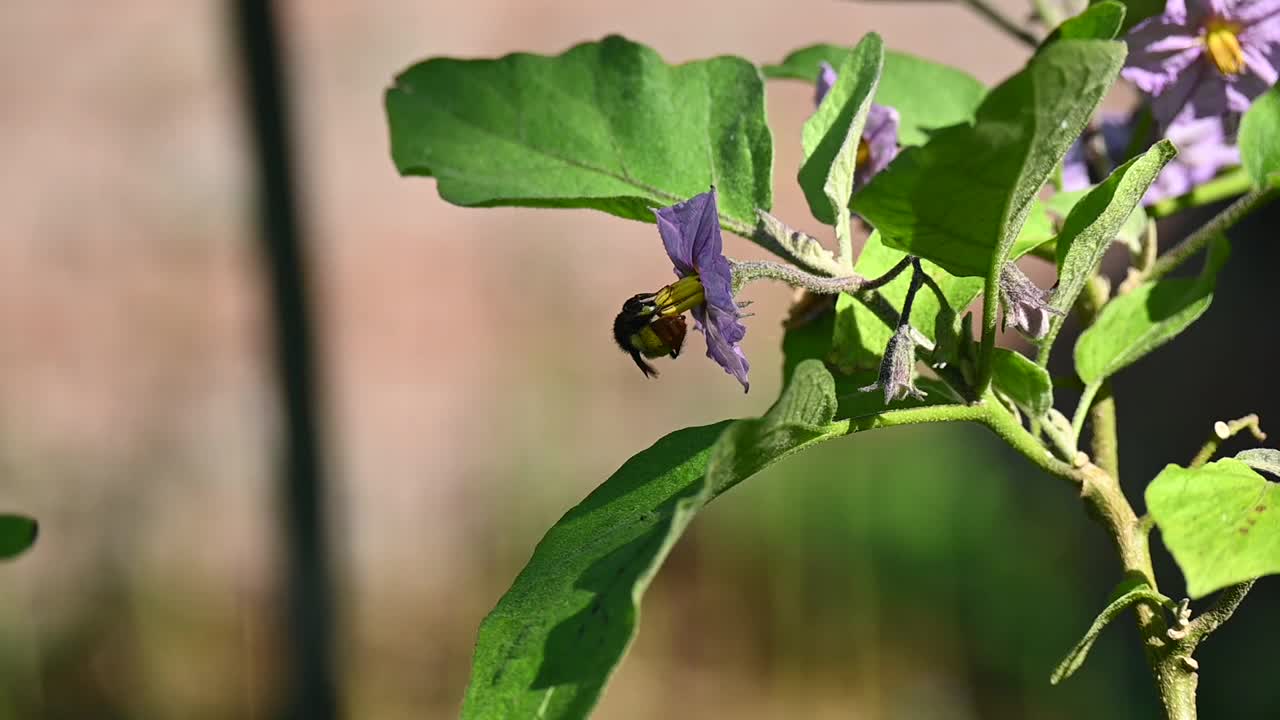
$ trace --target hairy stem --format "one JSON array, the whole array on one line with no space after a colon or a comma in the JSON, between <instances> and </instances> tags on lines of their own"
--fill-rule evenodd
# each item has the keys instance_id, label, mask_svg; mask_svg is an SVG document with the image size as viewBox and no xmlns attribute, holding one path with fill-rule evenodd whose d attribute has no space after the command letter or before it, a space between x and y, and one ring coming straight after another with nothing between
<instances>
[{"instance_id":1,"label":"hairy stem","mask_svg":"<svg viewBox=\"0 0 1280 720\"><path fill-rule=\"evenodd\" d=\"M1201 251L1215 238L1233 226L1273 196L1273 189L1268 187L1253 190L1247 193L1223 210L1208 222L1158 258L1146 274L1144 280L1153 280L1161 278Z\"/></svg>"},{"instance_id":2,"label":"hairy stem","mask_svg":"<svg viewBox=\"0 0 1280 720\"><path fill-rule=\"evenodd\" d=\"M746 284L759 279L769 279L783 282L793 287L802 288L818 294L837 294L842 292L854 294L875 290L889 283L911 264L911 257L907 256L879 277L872 279L853 273L840 277L826 277L809 273L790 265L769 261L732 262L733 288L735 294Z\"/></svg>"}]
</instances>

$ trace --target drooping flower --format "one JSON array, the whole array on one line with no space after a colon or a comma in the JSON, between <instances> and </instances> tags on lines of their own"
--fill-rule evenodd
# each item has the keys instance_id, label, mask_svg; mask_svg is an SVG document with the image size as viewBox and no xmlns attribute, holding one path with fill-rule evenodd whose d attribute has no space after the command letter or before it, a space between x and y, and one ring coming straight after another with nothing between
<instances>
[{"instance_id":1,"label":"drooping flower","mask_svg":"<svg viewBox=\"0 0 1280 720\"><path fill-rule=\"evenodd\" d=\"M1229 116L1230 128L1255 97L1263 93L1280 78L1280 0L1168 0L1164 14L1146 19L1134 27L1126 38L1130 50L1122 75L1152 97L1152 110L1161 127L1168 128L1176 123L1200 118Z\"/></svg>"},{"instance_id":2,"label":"drooping flower","mask_svg":"<svg viewBox=\"0 0 1280 720\"><path fill-rule=\"evenodd\" d=\"M857 151L855 168L854 189L860 188L890 163L898 153L898 133L900 118L898 111L892 107L871 103ZM828 63L822 62L815 86L815 106L820 104L837 80L837 73Z\"/></svg>"},{"instance_id":3,"label":"drooping flower","mask_svg":"<svg viewBox=\"0 0 1280 720\"><path fill-rule=\"evenodd\" d=\"M1004 323L1006 327L1010 325L1031 339L1043 339L1048 333L1053 315L1063 316L1063 313L1048 304L1053 292L1041 289L1023 273L1015 264L1010 262L1005 264L1001 271L998 287L1001 302L1004 307Z\"/></svg>"},{"instance_id":4,"label":"drooping flower","mask_svg":"<svg viewBox=\"0 0 1280 720\"><path fill-rule=\"evenodd\" d=\"M1166 198L1177 197L1210 180L1222 170L1240 164L1240 152L1227 130L1223 117L1208 117L1178 123L1168 129L1167 136L1178 149L1178 154L1165 166L1144 195L1142 203L1149 206ZM1128 150L1133 132L1133 121L1127 117L1103 114L1098 130L1099 150L1105 152L1110 165L1120 164ZM1063 189L1068 191L1087 188L1091 183L1084 144L1079 140L1064 160Z\"/></svg>"},{"instance_id":5,"label":"drooping flower","mask_svg":"<svg viewBox=\"0 0 1280 720\"><path fill-rule=\"evenodd\" d=\"M741 314L732 294L732 269L722 250L722 238L717 209L716 192L714 188L684 202L654 211L659 231L678 280L654 295L659 314L678 315L688 309L707 342L707 355L741 383L745 391L749 389L748 375L749 365L740 346L746 330L739 320Z\"/></svg>"},{"instance_id":6,"label":"drooping flower","mask_svg":"<svg viewBox=\"0 0 1280 720\"><path fill-rule=\"evenodd\" d=\"M911 325L901 322L887 343L879 370L878 380L874 384L860 388L860 392L870 392L880 388L883 392L885 404L910 396L921 400L925 399L925 394L915 387L913 380L915 361L915 342L911 335Z\"/></svg>"}]
</instances>

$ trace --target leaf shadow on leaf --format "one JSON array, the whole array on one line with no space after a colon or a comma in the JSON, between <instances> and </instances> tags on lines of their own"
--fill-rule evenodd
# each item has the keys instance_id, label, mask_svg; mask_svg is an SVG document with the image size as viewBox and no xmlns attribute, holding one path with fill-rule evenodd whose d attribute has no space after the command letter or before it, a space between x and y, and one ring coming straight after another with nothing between
<instances>
[{"instance_id":1,"label":"leaf shadow on leaf","mask_svg":"<svg viewBox=\"0 0 1280 720\"><path fill-rule=\"evenodd\" d=\"M637 614L631 602L631 593L654 553L666 534L665 525L653 528L595 562L582 572L574 584L575 589L590 592L594 598L585 608L557 624L548 634L542 655L543 661L532 684L532 689L546 689L572 684L581 688L602 687L607 679L598 673L601 666L616 663L630 641ZM596 703L596 693L577 692L572 706L561 712L563 717L583 717ZM674 497L653 512L670 516L679 497Z\"/></svg>"}]
</instances>

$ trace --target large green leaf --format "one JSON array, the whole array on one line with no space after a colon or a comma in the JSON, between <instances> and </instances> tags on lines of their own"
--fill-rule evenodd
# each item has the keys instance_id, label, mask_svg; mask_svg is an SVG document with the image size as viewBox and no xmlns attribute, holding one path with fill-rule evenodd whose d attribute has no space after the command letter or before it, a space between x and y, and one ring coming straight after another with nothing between
<instances>
[{"instance_id":1,"label":"large green leaf","mask_svg":"<svg viewBox=\"0 0 1280 720\"><path fill-rule=\"evenodd\" d=\"M1086 385L1095 385L1172 339L1197 319L1210 306L1218 272L1229 255L1227 240L1220 238L1212 245L1204 268L1198 278L1162 280L1146 283L1108 303L1093 325L1080 335L1074 353L1077 372Z\"/></svg>"},{"instance_id":2,"label":"large green leaf","mask_svg":"<svg viewBox=\"0 0 1280 720\"><path fill-rule=\"evenodd\" d=\"M895 108L900 114L899 140L902 145L917 145L925 143L936 129L971 121L986 90L982 83L963 71L901 52L887 51L874 102ZM793 79L815 84L821 63L826 62L834 68L839 68L851 52L849 47L821 44L807 47L791 53L779 64L767 65L762 69L767 77Z\"/></svg>"},{"instance_id":3,"label":"large green leaf","mask_svg":"<svg viewBox=\"0 0 1280 720\"><path fill-rule=\"evenodd\" d=\"M1145 495L1148 508L1160 529L1163 540L1186 577L1189 595L1198 598L1221 588L1263 575L1280 573L1280 484L1270 482L1238 460L1225 459L1192 469L1169 465L1148 486Z\"/></svg>"},{"instance_id":4,"label":"large green leaf","mask_svg":"<svg viewBox=\"0 0 1280 720\"><path fill-rule=\"evenodd\" d=\"M837 300L837 312L832 343L832 360L841 370L875 369L894 329L859 301L843 293ZM923 261L921 266L942 290L954 314L943 321L954 325L956 315L963 315L963 311L982 290L982 281L975 278L956 278L931 262ZM863 277L874 278L882 275L902 260L907 254L881 242L879 233L872 233L857 260L854 270ZM918 292L912 308L911 321L913 327L932 340L937 340L937 323L941 307L934 292L926 286ZM907 269L879 291L896 310L901 308L910 284L911 270Z\"/></svg>"},{"instance_id":5,"label":"large green leaf","mask_svg":"<svg viewBox=\"0 0 1280 720\"><path fill-rule=\"evenodd\" d=\"M1126 9L1123 4L1112 0L1104 0L1090 6L1081 13L1065 20L1043 41L1042 46L1061 40L1072 39L1112 39L1118 36L1125 17Z\"/></svg>"},{"instance_id":6,"label":"large green leaf","mask_svg":"<svg viewBox=\"0 0 1280 720\"><path fill-rule=\"evenodd\" d=\"M827 224L834 224L836 213L846 210L852 192L859 144L883 64L883 45L879 36L871 32L862 40L838 67L836 82L817 109L804 124L802 135L804 160L798 174L798 180L815 219Z\"/></svg>"},{"instance_id":7,"label":"large green leaf","mask_svg":"<svg viewBox=\"0 0 1280 720\"><path fill-rule=\"evenodd\" d=\"M670 550L699 510L710 500L765 467L812 444L846 433L849 423L832 422L836 409L835 382L819 361L800 363L782 396L762 418L684 429L670 434L632 458L549 530L512 586L481 625L462 714L463 718L582 718L589 713L635 635L641 597Z\"/></svg>"},{"instance_id":8,"label":"large green leaf","mask_svg":"<svg viewBox=\"0 0 1280 720\"><path fill-rule=\"evenodd\" d=\"M993 382L998 390L1004 393L1021 409L1034 418L1041 418L1053 405L1052 383L1048 371L1018 352L1002 348L996 348L993 358Z\"/></svg>"},{"instance_id":9,"label":"large green leaf","mask_svg":"<svg viewBox=\"0 0 1280 720\"><path fill-rule=\"evenodd\" d=\"M956 275L986 277L990 269L1006 259L1040 190L1088 120L1117 75L1126 53L1122 42L1094 40L1060 40L1035 53L1024 69L991 91L980 105L973 125L961 125L938 132L925 146L905 150L854 197L852 207L880 231L888 244L929 259Z\"/></svg>"},{"instance_id":10,"label":"large green leaf","mask_svg":"<svg viewBox=\"0 0 1280 720\"><path fill-rule=\"evenodd\" d=\"M38 532L38 523L33 519L25 516L12 514L0 514L0 560L12 558L27 550L35 542Z\"/></svg>"},{"instance_id":11,"label":"large green leaf","mask_svg":"<svg viewBox=\"0 0 1280 720\"><path fill-rule=\"evenodd\" d=\"M1058 284L1050 304L1064 313L1069 311L1093 274L1110 244L1138 206L1144 194L1168 161L1174 157L1176 150L1170 140L1162 140L1143 154L1120 166L1103 182L1088 192L1074 204L1066 218L1057 239Z\"/></svg>"},{"instance_id":12,"label":"large green leaf","mask_svg":"<svg viewBox=\"0 0 1280 720\"><path fill-rule=\"evenodd\" d=\"M1275 87L1256 99L1242 118L1239 131L1239 143L1242 164L1256 185L1262 186L1274 183L1280 171L1280 87Z\"/></svg>"},{"instance_id":13,"label":"large green leaf","mask_svg":"<svg viewBox=\"0 0 1280 720\"><path fill-rule=\"evenodd\" d=\"M612 35L602 41L579 45L556 57L520 53L493 60L430 59L405 70L386 93L392 156L401 174L436 176L441 197L456 205L594 208L628 218L653 221L651 207L669 205L717 186L722 224L736 232L749 232L756 224L755 209L771 207L772 144L765 118L762 80L756 67L739 57L722 57L675 66L667 65L652 49Z\"/></svg>"}]
</instances>

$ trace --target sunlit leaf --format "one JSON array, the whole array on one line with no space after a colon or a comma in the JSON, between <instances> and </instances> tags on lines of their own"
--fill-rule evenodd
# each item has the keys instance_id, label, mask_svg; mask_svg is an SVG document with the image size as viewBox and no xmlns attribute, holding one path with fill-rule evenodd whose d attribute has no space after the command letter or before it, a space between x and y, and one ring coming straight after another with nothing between
<instances>
[{"instance_id":1,"label":"sunlit leaf","mask_svg":"<svg viewBox=\"0 0 1280 720\"><path fill-rule=\"evenodd\" d=\"M765 118L762 80L758 69L742 58L723 57L671 66L649 48L614 35L552 57L520 53L493 60L430 59L405 70L386 93L392 156L401 174L435 176L440 197L456 205L594 208L628 218L653 222L652 208L684 200L717 186L722 224L740 233L756 226L755 208L770 209L772 144Z\"/></svg>"},{"instance_id":2,"label":"sunlit leaf","mask_svg":"<svg viewBox=\"0 0 1280 720\"><path fill-rule=\"evenodd\" d=\"M775 405L762 418L677 430L627 461L612 477L556 523L537 546L530 561L481 626L462 713L463 718L582 718L590 712L635 635L641 597L669 552L698 511L713 498L767 466L814 443L846 433L849 424L832 422L836 409L835 382L819 361L798 364L794 377Z\"/></svg>"},{"instance_id":3,"label":"sunlit leaf","mask_svg":"<svg viewBox=\"0 0 1280 720\"><path fill-rule=\"evenodd\" d=\"M962 125L939 131L925 146L906 149L854 197L852 207L880 231L886 244L933 261L954 275L986 277L990 269L1006 260L1041 189L1116 78L1125 55L1125 44L1116 41L1060 40L1035 53L1024 69L990 92L979 107L973 125Z\"/></svg>"},{"instance_id":4,"label":"sunlit leaf","mask_svg":"<svg viewBox=\"0 0 1280 720\"><path fill-rule=\"evenodd\" d=\"M907 54L890 50L885 52L883 69L874 102L892 107L900 114L899 139L902 145L917 145L925 143L935 130L971 120L987 89L980 82L964 71ZM815 84L822 61L838 69L850 53L850 48L824 44L807 47L789 54L780 64L764 66L766 77L793 79Z\"/></svg>"},{"instance_id":5,"label":"sunlit leaf","mask_svg":"<svg viewBox=\"0 0 1280 720\"><path fill-rule=\"evenodd\" d=\"M1161 537L1186 577L1189 596L1198 598L1225 587L1260 576L1280 573L1280 484L1270 482L1239 460L1224 459L1195 469L1169 465L1149 484L1145 494L1148 509L1160 529Z\"/></svg>"}]
</instances>

